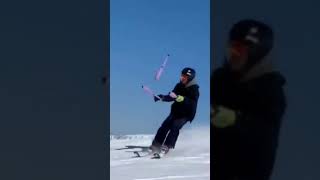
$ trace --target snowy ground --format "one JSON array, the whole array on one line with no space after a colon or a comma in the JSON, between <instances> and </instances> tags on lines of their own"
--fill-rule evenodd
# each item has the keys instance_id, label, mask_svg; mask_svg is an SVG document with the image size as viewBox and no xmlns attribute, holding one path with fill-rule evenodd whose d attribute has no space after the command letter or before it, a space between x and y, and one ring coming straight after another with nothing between
<instances>
[{"instance_id":1,"label":"snowy ground","mask_svg":"<svg viewBox=\"0 0 320 180\"><path fill-rule=\"evenodd\" d=\"M134 157L133 153L125 152L130 150L115 150L118 148L122 148L128 145L142 145L149 146L154 135L133 135L118 137L110 136L110 166L111 180L159 180L170 179L174 180L178 179L195 180L206 180L210 179L210 135L209 128L198 128L182 131L181 131L175 150L169 152L166 156L161 159L150 159L150 157L132 158Z\"/></svg>"}]
</instances>

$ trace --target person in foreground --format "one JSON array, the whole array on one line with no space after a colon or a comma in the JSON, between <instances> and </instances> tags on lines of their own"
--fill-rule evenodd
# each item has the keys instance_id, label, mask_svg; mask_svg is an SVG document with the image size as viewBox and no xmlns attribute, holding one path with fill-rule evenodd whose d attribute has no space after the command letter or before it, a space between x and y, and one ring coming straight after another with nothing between
<instances>
[{"instance_id":1,"label":"person in foreground","mask_svg":"<svg viewBox=\"0 0 320 180\"><path fill-rule=\"evenodd\" d=\"M216 180L270 180L275 162L279 134L282 120L286 107L286 100L283 87L286 83L285 79L281 73L275 70L271 61L271 51L273 47L274 36L271 28L267 25L258 21L249 19L240 21L234 25L229 33L227 52L224 65L214 71L211 77L211 145L212 153L211 158L212 178Z\"/></svg>"},{"instance_id":2,"label":"person in foreground","mask_svg":"<svg viewBox=\"0 0 320 180\"><path fill-rule=\"evenodd\" d=\"M176 142L178 138L180 129L188 122L192 122L196 114L197 106L199 95L199 87L196 81L196 73L194 69L187 67L181 71L180 82L176 84L174 88L168 95L164 95L160 94L154 97L155 102L160 101L169 102L173 102L171 106L171 111L168 117L164 121L158 130L150 147L153 152L161 152L167 153L171 149L175 148Z\"/></svg>"}]
</instances>

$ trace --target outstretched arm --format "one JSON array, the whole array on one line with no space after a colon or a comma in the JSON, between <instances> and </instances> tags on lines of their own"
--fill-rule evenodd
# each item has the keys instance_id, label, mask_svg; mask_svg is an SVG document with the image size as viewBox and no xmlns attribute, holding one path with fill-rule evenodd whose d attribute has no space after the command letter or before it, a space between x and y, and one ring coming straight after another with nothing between
<instances>
[{"instance_id":1,"label":"outstretched arm","mask_svg":"<svg viewBox=\"0 0 320 180\"><path fill-rule=\"evenodd\" d=\"M156 102L160 100L166 102L171 102L175 100L174 98L173 98L169 95L165 95L159 94L158 97L154 96L155 103Z\"/></svg>"},{"instance_id":2,"label":"outstretched arm","mask_svg":"<svg viewBox=\"0 0 320 180\"><path fill-rule=\"evenodd\" d=\"M176 98L171 95L170 96L171 92L169 92L168 95L159 94L157 98L155 95L154 99L156 103L158 101L160 100L166 102L171 102L176 100ZM178 86L178 84L176 84L176 85L172 91L173 92L175 92L177 90Z\"/></svg>"}]
</instances>

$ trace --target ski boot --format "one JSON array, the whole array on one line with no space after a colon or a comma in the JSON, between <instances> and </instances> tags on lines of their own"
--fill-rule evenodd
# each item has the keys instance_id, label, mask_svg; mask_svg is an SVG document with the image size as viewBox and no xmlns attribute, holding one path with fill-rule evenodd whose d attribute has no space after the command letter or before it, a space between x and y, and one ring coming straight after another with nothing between
<instances>
[{"instance_id":1,"label":"ski boot","mask_svg":"<svg viewBox=\"0 0 320 180\"><path fill-rule=\"evenodd\" d=\"M162 145L160 151L161 149L161 153L166 154L168 153L170 149L173 149L171 148L166 145Z\"/></svg>"},{"instance_id":2,"label":"ski boot","mask_svg":"<svg viewBox=\"0 0 320 180\"><path fill-rule=\"evenodd\" d=\"M149 150L153 153L160 153L161 151L161 144L156 142L153 142L151 146L150 145Z\"/></svg>"},{"instance_id":3,"label":"ski boot","mask_svg":"<svg viewBox=\"0 0 320 180\"><path fill-rule=\"evenodd\" d=\"M168 153L171 148L165 145L162 145L158 151L159 152L154 152L153 155L152 159L159 159L163 157Z\"/></svg>"}]
</instances>

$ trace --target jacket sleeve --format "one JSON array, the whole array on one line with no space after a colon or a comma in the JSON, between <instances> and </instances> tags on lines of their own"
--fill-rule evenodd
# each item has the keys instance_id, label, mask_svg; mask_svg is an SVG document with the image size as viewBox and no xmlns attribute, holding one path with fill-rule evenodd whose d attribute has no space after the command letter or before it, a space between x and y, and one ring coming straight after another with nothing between
<instances>
[{"instance_id":1,"label":"jacket sleeve","mask_svg":"<svg viewBox=\"0 0 320 180\"><path fill-rule=\"evenodd\" d=\"M188 96L184 96L184 102L183 100L184 105L188 106L192 106L196 105L200 94L199 93L198 86L193 86Z\"/></svg>"},{"instance_id":2,"label":"jacket sleeve","mask_svg":"<svg viewBox=\"0 0 320 180\"><path fill-rule=\"evenodd\" d=\"M167 102L171 102L175 100L175 99L168 95L162 95L162 101Z\"/></svg>"},{"instance_id":3,"label":"jacket sleeve","mask_svg":"<svg viewBox=\"0 0 320 180\"><path fill-rule=\"evenodd\" d=\"M169 94L171 93L169 91L168 95L158 95L161 96L162 100L162 101L167 102L171 102L175 100L176 99L172 98ZM180 84L176 84L173 90L171 91L174 92L176 93L179 85Z\"/></svg>"}]
</instances>

